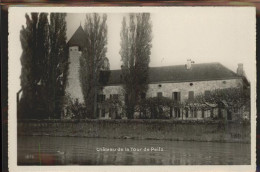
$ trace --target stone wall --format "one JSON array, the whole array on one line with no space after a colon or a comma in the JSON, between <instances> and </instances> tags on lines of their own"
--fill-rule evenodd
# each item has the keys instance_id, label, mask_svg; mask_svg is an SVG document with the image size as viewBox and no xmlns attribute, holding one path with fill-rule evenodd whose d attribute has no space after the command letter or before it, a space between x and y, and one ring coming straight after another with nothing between
<instances>
[{"instance_id":1,"label":"stone wall","mask_svg":"<svg viewBox=\"0 0 260 172\"><path fill-rule=\"evenodd\" d=\"M194 92L194 96L202 94L204 95L205 91L212 91L217 89L221 89L232 88L237 87L242 84L242 79L229 79L225 80L221 80L201 81L188 82L170 83L153 83L149 85L149 88L147 93L147 97L155 97L157 96L157 92L162 92L162 95L166 97L172 98L172 93L175 92L180 92L181 96L181 101L187 99L188 97L189 91L193 91Z\"/></svg>"},{"instance_id":2,"label":"stone wall","mask_svg":"<svg viewBox=\"0 0 260 172\"><path fill-rule=\"evenodd\" d=\"M194 92L194 96L198 95L203 94L207 91L211 91L217 89L236 88L234 87L242 86L242 79L228 79L224 80L220 80L204 81L184 82L169 83L165 82L159 83L153 83L149 84L149 88L147 92L147 97L156 97L158 92L162 92L162 96L172 98L172 93L175 92L180 92L181 97L181 101L182 101L188 98L189 91L193 91ZM108 99L110 94L117 94L122 95L123 91L122 90L122 86L120 85L117 85L113 86L108 86L104 87L103 92L106 96Z\"/></svg>"},{"instance_id":3,"label":"stone wall","mask_svg":"<svg viewBox=\"0 0 260 172\"><path fill-rule=\"evenodd\" d=\"M72 136L85 137L106 138L139 139L151 139L174 140L199 141L233 142L250 143L250 126L249 122L232 122L210 121L184 121L162 120L82 120L78 121L68 120L28 120L18 121L18 135L33 135L56 136Z\"/></svg>"}]
</instances>

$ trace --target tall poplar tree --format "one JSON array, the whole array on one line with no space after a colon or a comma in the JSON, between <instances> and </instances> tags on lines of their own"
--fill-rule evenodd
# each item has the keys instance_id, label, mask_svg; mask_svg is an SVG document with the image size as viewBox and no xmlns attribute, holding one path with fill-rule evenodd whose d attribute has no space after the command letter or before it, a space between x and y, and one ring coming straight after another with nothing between
<instances>
[{"instance_id":1,"label":"tall poplar tree","mask_svg":"<svg viewBox=\"0 0 260 172\"><path fill-rule=\"evenodd\" d=\"M23 53L22 51L21 62L22 68L20 77L21 81L21 88L23 92L21 100L18 109L19 118L44 118L44 116L40 116L45 113L44 111L44 107L46 104L44 101L45 99L41 97L41 92L40 88L43 80L46 80L46 76L44 76L44 72L46 69L46 60L49 54L48 26L48 14L46 13L31 13L31 17L27 14L25 15L26 19L26 27L22 26L20 33L20 39L22 47Z\"/></svg>"},{"instance_id":2,"label":"tall poplar tree","mask_svg":"<svg viewBox=\"0 0 260 172\"><path fill-rule=\"evenodd\" d=\"M65 19L66 15L65 13L51 13L50 16L50 56L48 64L48 81L49 107L49 113L51 118L61 118L61 117L63 106L65 95L65 90L67 81L68 71L68 57L69 59L68 52L68 48L66 42L66 32L67 28Z\"/></svg>"},{"instance_id":3,"label":"tall poplar tree","mask_svg":"<svg viewBox=\"0 0 260 172\"><path fill-rule=\"evenodd\" d=\"M151 50L152 44L151 45L152 39L152 26L149 13L141 13L139 14L130 14L129 19L129 25L127 25L126 18L124 17L122 22L121 39L121 48L120 52L122 63L121 70L122 68L122 78L124 83L123 87L125 91L125 102L127 117L131 119L134 115L135 107L139 102L141 98L145 95L148 89L149 73L149 66Z\"/></svg>"},{"instance_id":4,"label":"tall poplar tree","mask_svg":"<svg viewBox=\"0 0 260 172\"><path fill-rule=\"evenodd\" d=\"M106 58L107 46L107 25L106 23L107 19L107 15L105 14L102 15L94 13L95 14L86 14L86 20L84 30L86 34L86 44L84 48L83 46L82 54L80 58L80 70L79 68L80 81L83 94L84 100L87 110L86 118L97 118L97 95L100 88L99 78L101 69L104 67L104 61L108 59Z\"/></svg>"},{"instance_id":5,"label":"tall poplar tree","mask_svg":"<svg viewBox=\"0 0 260 172\"><path fill-rule=\"evenodd\" d=\"M18 110L19 118L60 118L62 110L68 71L68 49L66 43L66 25L65 18L66 14L58 13L51 13L50 18L50 25L49 22L47 13L31 13L31 17L26 14L26 27L23 26L20 34L20 38L23 51L22 53L21 60L22 69L20 78L21 82L22 97L18 106Z\"/></svg>"}]
</instances>

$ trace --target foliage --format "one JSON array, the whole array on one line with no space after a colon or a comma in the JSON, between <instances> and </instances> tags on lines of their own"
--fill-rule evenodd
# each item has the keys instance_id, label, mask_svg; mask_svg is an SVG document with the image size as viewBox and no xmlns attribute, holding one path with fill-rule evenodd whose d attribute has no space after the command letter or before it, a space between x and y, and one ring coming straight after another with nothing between
<instances>
[{"instance_id":1,"label":"foliage","mask_svg":"<svg viewBox=\"0 0 260 172\"><path fill-rule=\"evenodd\" d=\"M187 107L206 110L204 109L212 109L212 107L218 108L222 108L227 110L228 114L232 114L232 120L248 120L249 117L250 119L250 88L246 88L238 87L237 88L217 89L209 92L205 95L197 95L192 101L187 99L184 103L186 108ZM216 119L223 118L220 116L213 116L213 113L211 117L212 118L218 118Z\"/></svg>"},{"instance_id":2,"label":"foliage","mask_svg":"<svg viewBox=\"0 0 260 172\"><path fill-rule=\"evenodd\" d=\"M134 111L135 107L141 99L141 95L146 93L148 88L149 70L149 66L151 50L152 44L151 45L152 38L151 34L152 30L152 27L150 19L150 13L142 13L140 14L130 14L129 21L129 25L127 25L125 16L123 19L121 34L121 48L120 52L122 63L121 70L122 68L122 79L124 84L123 86L125 93L126 112L129 119L133 118Z\"/></svg>"},{"instance_id":3,"label":"foliage","mask_svg":"<svg viewBox=\"0 0 260 172\"><path fill-rule=\"evenodd\" d=\"M65 104L66 113L64 114L64 118L67 119L83 119L85 116L86 111L86 107L84 103L80 103L78 99L73 99L69 96L71 95L66 94L65 99L66 106Z\"/></svg>"},{"instance_id":4,"label":"foliage","mask_svg":"<svg viewBox=\"0 0 260 172\"><path fill-rule=\"evenodd\" d=\"M27 14L25 15L26 19L26 27L23 26L20 32L20 38L23 51L21 58L22 71L20 76L21 80L22 97L18 106L19 112L19 118L60 118L61 110L62 112L63 99L65 92L65 85L67 77L68 65L68 53L66 45L66 29L65 14L55 13L56 14L51 13L50 18L50 25L48 21L48 13L31 13L31 17Z\"/></svg>"},{"instance_id":5,"label":"foliage","mask_svg":"<svg viewBox=\"0 0 260 172\"><path fill-rule=\"evenodd\" d=\"M122 114L117 113L119 112L119 109L123 109L123 105L124 107L122 100L121 102L120 98L116 97L111 97L105 100L101 103L100 102L101 107L107 110L109 110L109 112L112 118L121 119L122 115ZM112 113L113 114L115 114L115 116L113 117Z\"/></svg>"},{"instance_id":6,"label":"foliage","mask_svg":"<svg viewBox=\"0 0 260 172\"><path fill-rule=\"evenodd\" d=\"M51 13L50 18L50 43L51 47L50 54L50 58L48 66L48 86L49 108L48 108L50 113L53 114L52 118L60 118L62 111L64 101L65 91L68 73L68 48L66 44L66 23L65 19L66 15L65 13Z\"/></svg>"},{"instance_id":7,"label":"foliage","mask_svg":"<svg viewBox=\"0 0 260 172\"><path fill-rule=\"evenodd\" d=\"M86 117L91 118L96 118L97 100L97 93L100 87L99 78L101 69L108 70L109 66L110 65L104 66L104 60L108 61L106 57L107 47L107 26L106 22L107 20L107 16L105 13L102 17L98 14L94 13L95 14L87 14L86 17L85 27L84 30L86 34L86 44L82 51L82 55L80 58L80 70L79 68L80 81L84 99L87 109Z\"/></svg>"},{"instance_id":8,"label":"foliage","mask_svg":"<svg viewBox=\"0 0 260 172\"><path fill-rule=\"evenodd\" d=\"M111 72L110 70L102 70L101 72L100 70L99 80L99 84L104 86L105 85L106 85L109 80L109 79Z\"/></svg>"},{"instance_id":9,"label":"foliage","mask_svg":"<svg viewBox=\"0 0 260 172\"><path fill-rule=\"evenodd\" d=\"M49 53L49 42L48 38L49 32L48 25L48 13L40 13L40 15L37 13L31 13L31 17L27 14L25 15L26 21L26 27L22 26L20 33L20 39L23 51L21 57L21 63L22 67L20 79L21 79L21 88L23 91L21 102L18 107L19 111L19 118L42 118L38 109L42 104L42 110L46 104L46 99L41 97L41 90L38 88L41 88L40 84L46 84L46 73L47 63L46 63Z\"/></svg>"},{"instance_id":10,"label":"foliage","mask_svg":"<svg viewBox=\"0 0 260 172\"><path fill-rule=\"evenodd\" d=\"M142 114L141 118L159 119L168 118L169 118L170 111L175 105L176 107L176 103L173 102L172 99L165 97L149 97L151 98L143 99L141 102L137 107L139 108L135 109L140 112L142 112Z\"/></svg>"},{"instance_id":11,"label":"foliage","mask_svg":"<svg viewBox=\"0 0 260 172\"><path fill-rule=\"evenodd\" d=\"M232 110L234 109L238 109L244 106L248 107L249 109L250 105L250 88L242 88L238 87L239 88L237 88L217 89L209 92L207 95L200 95L196 96L193 102L196 102L202 104L208 102L206 103L217 104L221 104L224 102L229 107L226 107Z\"/></svg>"}]
</instances>

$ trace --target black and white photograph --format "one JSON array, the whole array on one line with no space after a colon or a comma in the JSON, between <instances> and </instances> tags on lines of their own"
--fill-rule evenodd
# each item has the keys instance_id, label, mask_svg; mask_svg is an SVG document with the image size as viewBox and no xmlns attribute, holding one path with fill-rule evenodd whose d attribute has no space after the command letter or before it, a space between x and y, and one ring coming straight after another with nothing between
<instances>
[{"instance_id":1,"label":"black and white photograph","mask_svg":"<svg viewBox=\"0 0 260 172\"><path fill-rule=\"evenodd\" d=\"M91 169L95 171L104 170L130 171L135 168L150 171L167 170L194 170L239 171L255 170L256 82L256 33L255 8L251 7L94 7L59 7L11 7L9 11L9 75L9 150L9 163L14 171L53 170L84 170Z\"/></svg>"}]
</instances>

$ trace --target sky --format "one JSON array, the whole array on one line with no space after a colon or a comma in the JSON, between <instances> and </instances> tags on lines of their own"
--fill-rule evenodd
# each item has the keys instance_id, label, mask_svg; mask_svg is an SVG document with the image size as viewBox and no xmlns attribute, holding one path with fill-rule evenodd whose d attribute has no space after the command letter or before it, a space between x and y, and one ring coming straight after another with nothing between
<instances>
[{"instance_id":1,"label":"sky","mask_svg":"<svg viewBox=\"0 0 260 172\"><path fill-rule=\"evenodd\" d=\"M250 71L255 53L254 49L255 45L255 41L254 34L255 34L254 21L249 20L249 14L240 9L235 10L225 9L220 10L215 8L200 10L202 9L193 8L188 11L177 8L176 9L162 13L151 13L152 29L153 41L152 39L151 59L150 66L164 66L185 64L188 58L196 62L194 63L202 63L219 62L233 71L236 72L238 63L243 63L246 74L250 79ZM123 17L129 15L126 13L108 13L108 18L107 22L108 26L108 47L107 56L110 62L110 69L120 69L121 63L121 58L119 53L120 49L120 36L121 24ZM85 20L85 14L76 14L71 13L67 15L67 38L70 39L72 35L80 25L84 26Z\"/></svg>"}]
</instances>

